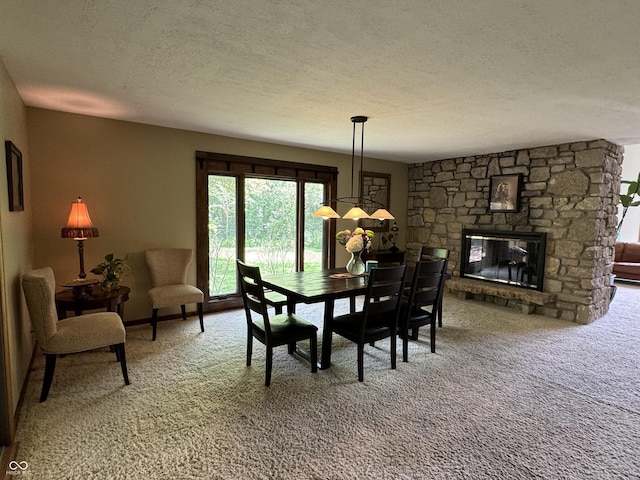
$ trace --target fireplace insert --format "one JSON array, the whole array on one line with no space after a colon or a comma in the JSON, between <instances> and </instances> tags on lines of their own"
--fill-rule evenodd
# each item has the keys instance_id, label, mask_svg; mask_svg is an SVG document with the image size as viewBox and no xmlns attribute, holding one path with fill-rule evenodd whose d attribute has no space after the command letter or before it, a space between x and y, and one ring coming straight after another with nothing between
<instances>
[{"instance_id":1,"label":"fireplace insert","mask_svg":"<svg viewBox=\"0 0 640 480\"><path fill-rule=\"evenodd\" d=\"M463 229L460 276L480 280L494 282L543 291L546 244L546 233L539 233L486 230Z\"/></svg>"}]
</instances>

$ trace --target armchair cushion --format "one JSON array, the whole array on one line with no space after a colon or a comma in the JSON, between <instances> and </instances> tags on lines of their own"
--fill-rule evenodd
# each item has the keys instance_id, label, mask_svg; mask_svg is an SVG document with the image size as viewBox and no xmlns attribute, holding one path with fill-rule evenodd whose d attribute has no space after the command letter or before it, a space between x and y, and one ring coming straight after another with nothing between
<instances>
[{"instance_id":1,"label":"armchair cushion","mask_svg":"<svg viewBox=\"0 0 640 480\"><path fill-rule=\"evenodd\" d=\"M76 353L103 347L107 345L115 345L125 342L125 328L118 314L114 312L100 312L87 314L62 320L58 322L56 334L50 338L43 350L47 353L65 354Z\"/></svg>"},{"instance_id":2,"label":"armchair cushion","mask_svg":"<svg viewBox=\"0 0 640 480\"><path fill-rule=\"evenodd\" d=\"M196 287L190 285L178 284L166 285L153 288L148 291L148 300L153 309L193 303L200 303L204 301L204 295L202 291Z\"/></svg>"}]
</instances>

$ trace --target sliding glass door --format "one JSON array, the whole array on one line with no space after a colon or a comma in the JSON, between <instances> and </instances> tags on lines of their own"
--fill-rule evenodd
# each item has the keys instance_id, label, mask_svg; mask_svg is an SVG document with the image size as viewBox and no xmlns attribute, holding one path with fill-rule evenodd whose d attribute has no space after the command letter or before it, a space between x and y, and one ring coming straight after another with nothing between
<instances>
[{"instance_id":1,"label":"sliding glass door","mask_svg":"<svg viewBox=\"0 0 640 480\"><path fill-rule=\"evenodd\" d=\"M208 290L209 296L226 295L236 293L236 269L235 260L238 256L237 214L238 197L237 193L238 183L236 178L231 176L211 175L208 179L208 220L207 224L208 234L208 258L210 259L208 271Z\"/></svg>"},{"instance_id":2,"label":"sliding glass door","mask_svg":"<svg viewBox=\"0 0 640 480\"><path fill-rule=\"evenodd\" d=\"M317 270L328 267L330 262L329 236L334 233L329 224L320 218L311 215L330 195L331 183L317 179L297 178L290 175L273 175L212 171L199 173L198 204L197 212L198 220L198 284L205 284L209 306L217 304L212 310L224 309L224 304L228 304L228 308L236 307L239 296L235 260L239 258L247 263L259 266L263 276L302 270ZM206 276L201 275L202 267L206 268ZM201 254L205 248L206 255Z\"/></svg>"},{"instance_id":3,"label":"sliding glass door","mask_svg":"<svg viewBox=\"0 0 640 480\"><path fill-rule=\"evenodd\" d=\"M327 196L325 185L317 183L310 183L306 182L304 192L304 211L303 218L304 222L303 249L303 270L307 271L312 270L318 270L323 268L328 265L325 253L324 243L335 244L335 242L329 242L329 238L333 238L327 228L327 222L320 217L313 217L312 215L319 207Z\"/></svg>"},{"instance_id":4,"label":"sliding glass door","mask_svg":"<svg viewBox=\"0 0 640 480\"><path fill-rule=\"evenodd\" d=\"M263 275L273 274L296 271L297 256L297 182L290 180L280 180L257 178L247 178L244 185L245 205L245 230L244 235L245 239L244 260L249 264L259 266Z\"/></svg>"}]
</instances>

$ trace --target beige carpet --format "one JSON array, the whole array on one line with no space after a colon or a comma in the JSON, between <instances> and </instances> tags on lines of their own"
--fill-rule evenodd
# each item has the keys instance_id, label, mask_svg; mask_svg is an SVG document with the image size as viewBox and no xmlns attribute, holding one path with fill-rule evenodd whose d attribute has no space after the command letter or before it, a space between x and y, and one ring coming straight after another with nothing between
<instances>
[{"instance_id":1,"label":"beige carpet","mask_svg":"<svg viewBox=\"0 0 640 480\"><path fill-rule=\"evenodd\" d=\"M245 368L245 323L242 311L207 316L203 335L195 319L159 323L157 342L150 342L150 326L128 328L127 352L131 385L124 387L118 364L108 350L69 356L59 360L48 401L38 404L45 358L37 356L18 426L18 461L27 462L30 479L418 479L640 479L640 318L640 288L621 284L609 314L587 327L539 316L522 315L504 307L446 297L444 327L438 330L438 353L430 354L427 327L412 347L409 364L399 363L396 371L389 369L388 343L381 342L365 354L365 383L357 383L355 347L335 336L332 369L311 374L307 363L279 348L275 356L272 387L264 388L264 347L255 342L253 367ZM321 326L322 309L318 306L299 306L299 313Z\"/></svg>"}]
</instances>

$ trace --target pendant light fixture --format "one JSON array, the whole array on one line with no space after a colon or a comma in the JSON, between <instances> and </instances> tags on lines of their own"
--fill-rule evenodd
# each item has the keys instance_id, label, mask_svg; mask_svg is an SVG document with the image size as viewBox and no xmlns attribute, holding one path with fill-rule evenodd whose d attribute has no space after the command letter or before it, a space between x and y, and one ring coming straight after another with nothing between
<instances>
[{"instance_id":1,"label":"pendant light fixture","mask_svg":"<svg viewBox=\"0 0 640 480\"><path fill-rule=\"evenodd\" d=\"M393 215L383 208L379 208L372 215L368 215L363 209L363 198L359 188L357 197L353 196L354 173L355 167L356 129L356 124L361 124L360 147L360 172L363 172L364 130L364 123L368 120L368 116L354 116L350 119L353 124L351 166L351 174L350 197L340 197L331 201L333 201L351 204L352 207L342 218L355 220L364 219L377 219L381 222L387 219L394 219ZM325 219L334 218L341 218L331 207L327 205L323 205L311 215ZM378 204L382 207L385 206L370 198L369 202Z\"/></svg>"}]
</instances>

